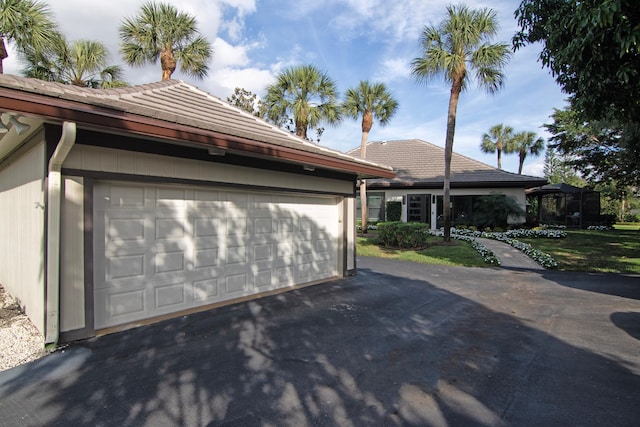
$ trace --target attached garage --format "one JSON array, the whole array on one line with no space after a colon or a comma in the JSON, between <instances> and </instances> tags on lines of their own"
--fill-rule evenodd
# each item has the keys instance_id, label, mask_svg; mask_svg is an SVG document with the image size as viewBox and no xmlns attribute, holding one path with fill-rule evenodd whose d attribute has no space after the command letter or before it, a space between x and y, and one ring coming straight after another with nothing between
<instances>
[{"instance_id":1,"label":"attached garage","mask_svg":"<svg viewBox=\"0 0 640 427\"><path fill-rule=\"evenodd\" d=\"M11 238L0 240L0 252L9 255L0 260L0 284L22 302L28 314L49 342L76 340L170 317L353 274L355 270L355 182L360 177L394 177L391 169L304 141L183 82L172 81L112 90L85 89L11 76L0 76L0 108L3 124L21 122L25 127L13 125L0 141L0 230Z\"/></svg>"},{"instance_id":2,"label":"attached garage","mask_svg":"<svg viewBox=\"0 0 640 427\"><path fill-rule=\"evenodd\" d=\"M101 182L94 187L94 291L95 325L99 329L267 291L338 276L339 218L337 198L231 191L203 187L131 185Z\"/></svg>"}]
</instances>

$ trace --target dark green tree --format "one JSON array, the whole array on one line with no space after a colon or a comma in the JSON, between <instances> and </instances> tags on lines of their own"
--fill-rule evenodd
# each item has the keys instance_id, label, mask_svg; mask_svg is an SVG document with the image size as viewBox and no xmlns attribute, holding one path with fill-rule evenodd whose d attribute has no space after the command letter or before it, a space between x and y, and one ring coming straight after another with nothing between
<instances>
[{"instance_id":1,"label":"dark green tree","mask_svg":"<svg viewBox=\"0 0 640 427\"><path fill-rule=\"evenodd\" d=\"M586 181L579 175L575 168L570 162L570 158L566 155L561 155L552 147L548 146L545 155L544 165L543 169L544 177L548 180L550 184L557 184L564 183L578 187L583 187L586 185Z\"/></svg>"},{"instance_id":2,"label":"dark green tree","mask_svg":"<svg viewBox=\"0 0 640 427\"><path fill-rule=\"evenodd\" d=\"M51 12L45 2L37 0L0 0L0 74L3 74L3 62L8 56L7 43L13 43L19 52L23 53L28 50L40 53L49 49L59 36L58 31Z\"/></svg>"},{"instance_id":3,"label":"dark green tree","mask_svg":"<svg viewBox=\"0 0 640 427\"><path fill-rule=\"evenodd\" d=\"M265 114L265 108L264 104L261 100L257 99L257 95L243 88L236 87L233 94L229 97L226 98L227 102L257 117L263 118Z\"/></svg>"},{"instance_id":4,"label":"dark green tree","mask_svg":"<svg viewBox=\"0 0 640 427\"><path fill-rule=\"evenodd\" d=\"M557 82L568 95L571 105L569 117L556 117L556 125L561 128L567 125L567 119L572 122L568 129L563 128L553 144L561 144L560 148L568 153L573 149L584 176L599 179L606 177L638 183L640 152L640 50L640 8L636 0L523 0L515 13L520 29L512 40L515 49L531 43L540 43L542 48L539 58L543 65L551 70ZM575 127L583 130L573 133Z\"/></svg>"},{"instance_id":5,"label":"dark green tree","mask_svg":"<svg viewBox=\"0 0 640 427\"><path fill-rule=\"evenodd\" d=\"M123 58L129 65L140 66L147 64L155 64L159 59L162 71L162 80L171 79L173 73L179 64L182 71L197 78L204 78L208 72L208 64L213 54L213 49L209 41L199 33L195 17L186 13L178 11L174 6L168 3L156 3L151 1L142 5L137 16L125 19L122 23L119 30L122 42L121 51Z\"/></svg>"},{"instance_id":6,"label":"dark green tree","mask_svg":"<svg viewBox=\"0 0 640 427\"><path fill-rule=\"evenodd\" d=\"M502 71L511 56L508 46L503 43L490 43L497 33L498 24L496 12L490 9L470 9L466 6L447 6L447 17L437 26L426 26L423 30L420 41L422 50L421 55L412 61L411 72L420 81L425 82L441 75L451 86L447 120L445 147L443 196L444 240L450 242L451 220L450 192L451 166L458 102L461 93L468 85L473 73L478 84L490 93L496 92L503 86L504 76Z\"/></svg>"},{"instance_id":7,"label":"dark green tree","mask_svg":"<svg viewBox=\"0 0 640 427\"><path fill-rule=\"evenodd\" d=\"M537 136L535 132L524 131L518 133L513 136L512 145L509 152L518 153L519 157L519 163L518 174L522 174L523 167L525 159L529 155L537 156L545 149L545 142L543 138Z\"/></svg>"},{"instance_id":8,"label":"dark green tree","mask_svg":"<svg viewBox=\"0 0 640 427\"><path fill-rule=\"evenodd\" d=\"M345 115L355 120L361 117L361 127L362 128L360 157L366 160L366 149L369 133L373 125L374 119L377 119L381 126L385 126L394 115L398 107L398 102L389 92L383 83L370 83L367 81L361 81L357 87L349 88L346 92L342 108ZM367 234L368 216L366 190L366 180L362 179L360 187L361 213L361 218L362 232Z\"/></svg>"},{"instance_id":9,"label":"dark green tree","mask_svg":"<svg viewBox=\"0 0 640 427\"><path fill-rule=\"evenodd\" d=\"M613 179L623 185L637 186L640 182L640 144L640 126L635 123L629 123L623 127L619 127L606 120L602 121L585 121L583 114L570 107L560 110L555 110L552 116L553 123L543 125L552 136L549 140L550 146L558 150L560 154L569 156L569 163L576 168L588 182L602 182Z\"/></svg>"},{"instance_id":10,"label":"dark green tree","mask_svg":"<svg viewBox=\"0 0 640 427\"><path fill-rule=\"evenodd\" d=\"M480 229L488 227L494 229L497 227L504 228L508 227L509 218L520 218L524 221L525 212L514 197L504 195L504 194L493 193L493 194L478 197L477 201L474 205L473 216L473 224Z\"/></svg>"},{"instance_id":11,"label":"dark green tree","mask_svg":"<svg viewBox=\"0 0 640 427\"><path fill-rule=\"evenodd\" d=\"M39 79L95 88L109 88L127 86L126 82L122 80L123 74L122 66L108 64L108 51L103 43L89 40L79 40L69 43L61 36L59 40L51 49L44 52L37 52L32 49L27 49L23 55L22 62L26 64L22 72L25 76Z\"/></svg>"},{"instance_id":12,"label":"dark green tree","mask_svg":"<svg viewBox=\"0 0 640 427\"><path fill-rule=\"evenodd\" d=\"M491 127L488 133L484 133L482 137L481 150L486 153L492 153L497 152L497 168L502 170L502 152L508 153L512 151L513 134L514 130L511 126L506 126L502 124L498 124Z\"/></svg>"},{"instance_id":13,"label":"dark green tree","mask_svg":"<svg viewBox=\"0 0 640 427\"><path fill-rule=\"evenodd\" d=\"M549 68L564 91L571 96L575 110L585 114L585 120L601 120L614 118L623 122L637 121L640 114L640 53L637 48L640 41L640 9L636 0L522 0L515 14L521 28L513 38L514 47L518 48L527 44L539 42L543 46L539 58L544 66Z\"/></svg>"},{"instance_id":14,"label":"dark green tree","mask_svg":"<svg viewBox=\"0 0 640 427\"><path fill-rule=\"evenodd\" d=\"M311 65L302 65L286 69L276 77L276 82L268 86L265 101L267 117L275 123L281 126L286 126L289 119L292 115L296 135L307 140L307 134L309 127L318 129L321 123L336 124L340 122L341 118L340 110L337 99L337 85L326 73Z\"/></svg>"}]
</instances>

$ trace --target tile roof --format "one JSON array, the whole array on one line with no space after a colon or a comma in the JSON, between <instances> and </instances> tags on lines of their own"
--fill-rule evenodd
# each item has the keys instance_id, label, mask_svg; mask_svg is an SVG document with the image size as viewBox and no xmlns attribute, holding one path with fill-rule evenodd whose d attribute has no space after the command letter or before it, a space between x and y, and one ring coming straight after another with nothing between
<instances>
[{"instance_id":1,"label":"tile roof","mask_svg":"<svg viewBox=\"0 0 640 427\"><path fill-rule=\"evenodd\" d=\"M299 138L222 100L180 80L172 80L114 89L94 89L5 74L0 76L0 88L11 89L42 96L89 105L96 109L122 112L130 115L147 117L164 123L165 128L176 124L250 141L255 141L302 152L310 153L357 164L370 166L381 170L390 171L389 167L362 160Z\"/></svg>"},{"instance_id":2,"label":"tile roof","mask_svg":"<svg viewBox=\"0 0 640 427\"><path fill-rule=\"evenodd\" d=\"M367 145L366 160L383 163L392 166L397 175L396 179L379 179L367 180L369 187L415 187L434 188L443 186L444 176L444 148L419 139L369 142ZM500 187L504 186L528 188L545 184L546 180L542 178L517 174L501 170L471 158L454 152L452 156L451 169L451 187ZM347 152L355 157L360 157L360 146Z\"/></svg>"}]
</instances>

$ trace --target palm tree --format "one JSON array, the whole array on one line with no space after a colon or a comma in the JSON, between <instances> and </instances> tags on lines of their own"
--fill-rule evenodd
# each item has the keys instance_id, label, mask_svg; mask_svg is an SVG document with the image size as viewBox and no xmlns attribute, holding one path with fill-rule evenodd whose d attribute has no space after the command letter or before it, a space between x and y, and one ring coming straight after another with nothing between
<instances>
[{"instance_id":1,"label":"palm tree","mask_svg":"<svg viewBox=\"0 0 640 427\"><path fill-rule=\"evenodd\" d=\"M46 51L59 35L51 11L45 3L37 0L0 0L0 74L3 74L3 62L8 56L7 43L13 43L20 53L30 49L40 52Z\"/></svg>"},{"instance_id":2,"label":"palm tree","mask_svg":"<svg viewBox=\"0 0 640 427\"><path fill-rule=\"evenodd\" d=\"M468 85L468 68L473 71L478 84L486 89L489 93L493 93L502 87L504 77L502 70L509 60L511 53L507 44L501 43L490 44L490 40L497 34L497 25L496 12L490 9L471 10L466 6L447 6L448 16L437 26L425 26L421 36L422 56L415 58L411 63L412 73L421 81L427 81L441 75L451 84L451 89L448 109L445 148L445 166L443 192L444 240L450 241L451 216L450 193L451 161L455 129L457 106L460 94Z\"/></svg>"},{"instance_id":3,"label":"palm tree","mask_svg":"<svg viewBox=\"0 0 640 427\"><path fill-rule=\"evenodd\" d=\"M505 126L501 123L490 128L489 132L483 134L481 146L481 150L485 153L492 153L497 152L497 165L498 169L502 169L502 152L507 153L511 151L511 142L513 138L513 128L509 126Z\"/></svg>"},{"instance_id":4,"label":"palm tree","mask_svg":"<svg viewBox=\"0 0 640 427\"><path fill-rule=\"evenodd\" d=\"M159 58L162 70L162 80L170 79L179 62L181 71L198 78L204 78L208 72L208 63L213 54L212 46L198 31L195 17L179 11L171 4L148 2L143 5L138 16L125 19L119 28L120 36L122 41L121 50L125 62L133 66L142 66L148 63L156 63Z\"/></svg>"},{"instance_id":5,"label":"palm tree","mask_svg":"<svg viewBox=\"0 0 640 427\"><path fill-rule=\"evenodd\" d=\"M123 71L119 65L107 65L108 51L104 44L100 42L87 40L77 40L70 44L62 37L54 48L47 52L39 53L30 49L25 52L22 59L26 64L23 74L29 77L39 78L45 80L95 88L109 88L127 86L126 82L122 81Z\"/></svg>"},{"instance_id":6,"label":"palm tree","mask_svg":"<svg viewBox=\"0 0 640 427\"><path fill-rule=\"evenodd\" d=\"M518 174L522 174L523 165L526 157L529 154L536 156L540 154L545 147L545 140L541 137L537 137L536 132L530 132L524 131L514 135L513 152L517 152L519 155L519 165Z\"/></svg>"},{"instance_id":7,"label":"palm tree","mask_svg":"<svg viewBox=\"0 0 640 427\"><path fill-rule=\"evenodd\" d=\"M295 128L295 134L300 137L306 139L309 126L316 128L322 121L331 124L337 124L340 120L340 110L337 103L337 85L328 75L312 65L303 65L286 69L277 76L276 82L268 86L265 101L268 118L278 124L282 124L286 119L288 115L292 115Z\"/></svg>"},{"instance_id":8,"label":"palm tree","mask_svg":"<svg viewBox=\"0 0 640 427\"><path fill-rule=\"evenodd\" d=\"M398 107L398 103L396 99L392 97L383 83L377 83L371 84L367 81L361 81L358 87L347 89L345 96L345 100L342 106L344 113L355 120L362 116L361 158L366 159L366 147L369 133L372 127L374 118L378 120L381 126L385 126L394 115ZM361 224L363 233L367 233L368 219L366 189L366 180L362 179L360 187L361 213Z\"/></svg>"}]
</instances>

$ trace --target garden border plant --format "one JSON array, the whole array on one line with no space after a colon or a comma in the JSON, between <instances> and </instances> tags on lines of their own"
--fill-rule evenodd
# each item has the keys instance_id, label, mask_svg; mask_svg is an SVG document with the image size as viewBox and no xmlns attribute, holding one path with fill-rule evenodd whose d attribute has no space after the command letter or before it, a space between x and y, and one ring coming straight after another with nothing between
<instances>
[{"instance_id":1,"label":"garden border plant","mask_svg":"<svg viewBox=\"0 0 640 427\"><path fill-rule=\"evenodd\" d=\"M542 251L536 249L527 243L521 242L515 238L549 238L554 239L565 238L567 235L565 231L559 228L552 228L540 227L535 229L515 229L502 232L490 232L484 231L482 232L469 229L452 229L452 237L454 234L478 238L489 238L503 242L523 252L539 264L546 268L558 268L558 263L548 254Z\"/></svg>"}]
</instances>

